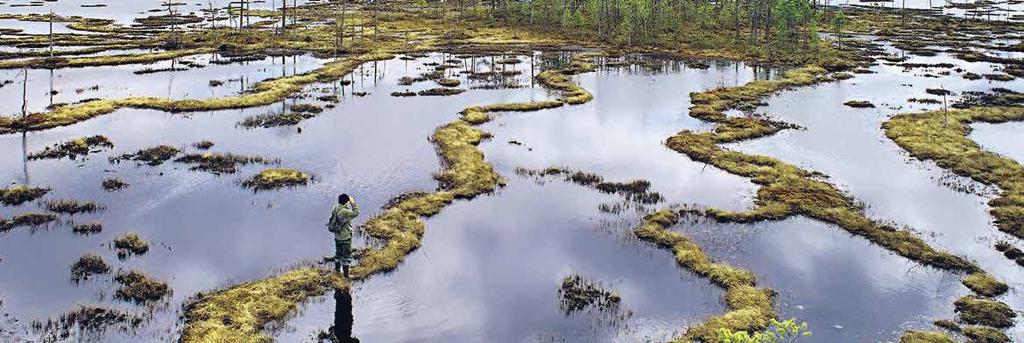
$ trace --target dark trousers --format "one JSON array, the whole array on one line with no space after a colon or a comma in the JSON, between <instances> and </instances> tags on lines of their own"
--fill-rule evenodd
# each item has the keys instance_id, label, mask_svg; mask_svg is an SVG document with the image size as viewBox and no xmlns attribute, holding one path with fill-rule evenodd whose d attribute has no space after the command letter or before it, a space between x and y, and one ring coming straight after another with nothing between
<instances>
[{"instance_id":1,"label":"dark trousers","mask_svg":"<svg viewBox=\"0 0 1024 343\"><path fill-rule=\"evenodd\" d=\"M335 240L336 253L335 257L335 261L341 263L341 265L346 266L350 265L352 260L352 244L351 238L346 240Z\"/></svg>"}]
</instances>

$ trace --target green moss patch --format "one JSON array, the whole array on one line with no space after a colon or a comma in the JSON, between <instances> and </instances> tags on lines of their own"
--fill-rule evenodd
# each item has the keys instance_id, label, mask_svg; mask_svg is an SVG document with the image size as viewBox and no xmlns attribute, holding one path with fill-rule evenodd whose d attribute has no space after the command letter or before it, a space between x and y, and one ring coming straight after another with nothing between
<instances>
[{"instance_id":1,"label":"green moss patch","mask_svg":"<svg viewBox=\"0 0 1024 343\"><path fill-rule=\"evenodd\" d=\"M109 149L114 147L113 143L104 136L98 135L96 136L76 138L66 142L59 143L51 147L48 147L41 151L33 153L27 157L31 160L68 158L73 160L81 156L85 156L105 148Z\"/></svg>"}]
</instances>

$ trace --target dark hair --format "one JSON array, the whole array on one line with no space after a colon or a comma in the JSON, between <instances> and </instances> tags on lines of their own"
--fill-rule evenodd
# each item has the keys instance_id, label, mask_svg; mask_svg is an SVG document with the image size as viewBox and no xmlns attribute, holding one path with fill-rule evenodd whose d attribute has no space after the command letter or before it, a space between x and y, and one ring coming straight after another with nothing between
<instances>
[{"instance_id":1,"label":"dark hair","mask_svg":"<svg viewBox=\"0 0 1024 343\"><path fill-rule=\"evenodd\" d=\"M341 194L338 198L338 203L341 204L345 204L349 202L350 200L350 196L347 194Z\"/></svg>"}]
</instances>

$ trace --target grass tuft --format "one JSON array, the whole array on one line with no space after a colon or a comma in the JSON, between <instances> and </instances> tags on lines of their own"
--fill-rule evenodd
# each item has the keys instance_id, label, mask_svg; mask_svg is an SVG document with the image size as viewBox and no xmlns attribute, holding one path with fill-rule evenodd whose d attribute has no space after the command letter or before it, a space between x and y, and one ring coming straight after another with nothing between
<instances>
[{"instance_id":1,"label":"grass tuft","mask_svg":"<svg viewBox=\"0 0 1024 343\"><path fill-rule=\"evenodd\" d=\"M242 183L243 187L251 188L255 190L268 190L286 187L292 187L302 185L306 185L310 179L310 175L293 169L279 168L266 169Z\"/></svg>"},{"instance_id":2,"label":"grass tuft","mask_svg":"<svg viewBox=\"0 0 1024 343\"><path fill-rule=\"evenodd\" d=\"M85 156L100 149L114 147L113 143L107 138L101 135L77 138L66 142L59 143L51 147L46 147L43 151L32 153L27 157L31 160L68 158L74 160L80 156Z\"/></svg>"},{"instance_id":3,"label":"grass tuft","mask_svg":"<svg viewBox=\"0 0 1024 343\"><path fill-rule=\"evenodd\" d=\"M160 300L172 293L168 285L164 282L152 278L138 271L130 271L126 272L119 272L115 277L115 281L119 283L120 287L115 292L114 297L118 299L130 301L137 303L148 303Z\"/></svg>"},{"instance_id":4,"label":"grass tuft","mask_svg":"<svg viewBox=\"0 0 1024 343\"><path fill-rule=\"evenodd\" d=\"M72 280L78 282L86 280L95 275L110 273L110 267L102 257L95 254L89 253L80 257L71 267Z\"/></svg>"},{"instance_id":5,"label":"grass tuft","mask_svg":"<svg viewBox=\"0 0 1024 343\"><path fill-rule=\"evenodd\" d=\"M27 202L36 200L49 193L52 189L44 187L33 187L25 185L16 185L9 188L0 189L0 203L9 206L17 206Z\"/></svg>"},{"instance_id":6,"label":"grass tuft","mask_svg":"<svg viewBox=\"0 0 1024 343\"><path fill-rule=\"evenodd\" d=\"M114 240L114 246L117 251L117 255L121 260L133 255L141 255L147 253L149 250L149 246L147 242L141 238L139 234L134 232L130 232L121 236Z\"/></svg>"}]
</instances>

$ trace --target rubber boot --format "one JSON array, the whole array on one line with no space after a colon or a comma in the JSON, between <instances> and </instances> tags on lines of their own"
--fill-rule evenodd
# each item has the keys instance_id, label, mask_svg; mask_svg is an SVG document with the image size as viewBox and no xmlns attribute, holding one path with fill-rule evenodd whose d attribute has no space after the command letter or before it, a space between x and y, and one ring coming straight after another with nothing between
<instances>
[{"instance_id":1,"label":"rubber boot","mask_svg":"<svg viewBox=\"0 0 1024 343\"><path fill-rule=\"evenodd\" d=\"M334 264L334 268L336 272L340 272L341 270L341 265L340 261L335 261Z\"/></svg>"},{"instance_id":2,"label":"rubber boot","mask_svg":"<svg viewBox=\"0 0 1024 343\"><path fill-rule=\"evenodd\" d=\"M343 270L343 275L345 279L349 279L349 274L350 266L348 265L344 265L342 266Z\"/></svg>"}]
</instances>

